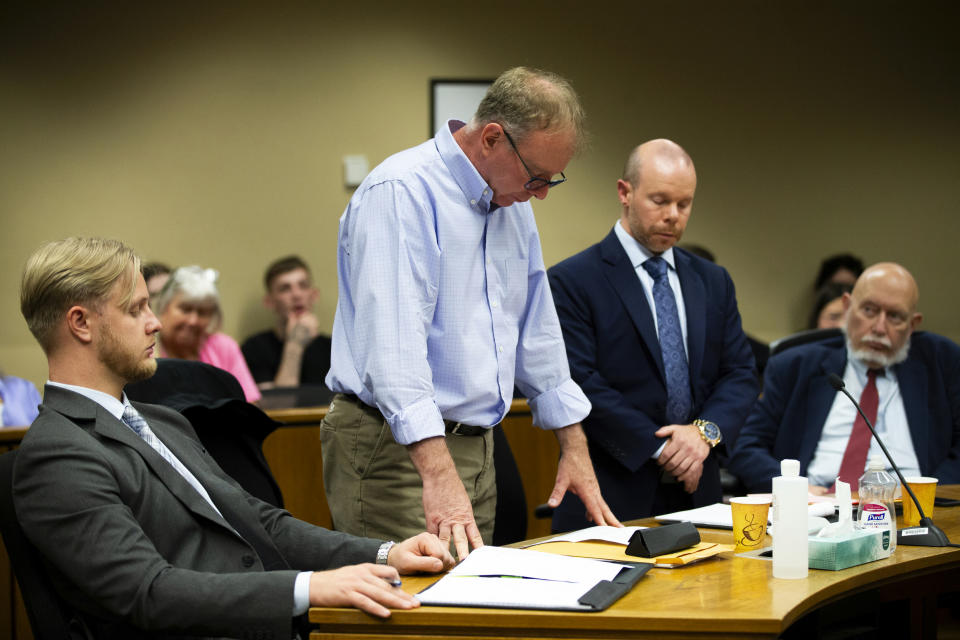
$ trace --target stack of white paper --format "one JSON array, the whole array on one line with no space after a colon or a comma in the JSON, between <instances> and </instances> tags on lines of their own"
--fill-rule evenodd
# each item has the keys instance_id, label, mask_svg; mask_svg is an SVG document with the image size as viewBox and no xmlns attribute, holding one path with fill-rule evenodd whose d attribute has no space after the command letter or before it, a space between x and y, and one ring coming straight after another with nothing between
<instances>
[{"instance_id":1,"label":"stack of white paper","mask_svg":"<svg viewBox=\"0 0 960 640\"><path fill-rule=\"evenodd\" d=\"M424 604L436 605L547 609L592 610L590 606L579 604L578 599L600 581L614 579L627 565L595 560L562 556L521 549L484 546L476 550L440 580L415 596Z\"/></svg>"}]
</instances>

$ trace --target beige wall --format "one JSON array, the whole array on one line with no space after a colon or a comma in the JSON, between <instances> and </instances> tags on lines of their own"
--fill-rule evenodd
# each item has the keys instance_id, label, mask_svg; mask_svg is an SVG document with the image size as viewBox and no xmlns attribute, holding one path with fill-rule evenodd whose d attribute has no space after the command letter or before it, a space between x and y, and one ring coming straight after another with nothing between
<instances>
[{"instance_id":1,"label":"beige wall","mask_svg":"<svg viewBox=\"0 0 960 640\"><path fill-rule=\"evenodd\" d=\"M483 8L441 2L328 4L158 3L151 9L70 4L0 8L0 300L0 367L41 383L46 367L18 312L17 287L23 260L40 242L79 233L126 239L147 259L219 268L228 332L240 339L271 321L259 305L261 269L282 253L299 252L313 265L322 294L319 312L329 330L336 301L335 256L337 221L351 193L342 182L341 156L364 153L372 163L426 138L430 77L491 77L515 63L550 68L572 79L587 106L594 144L568 167L569 182L535 207L548 266L605 236L619 213L614 184L629 148L647 138L667 136L683 144L695 158L701 183L685 240L708 245L736 281L745 327L760 338L773 339L802 326L808 286L823 255L849 249L868 261L897 260L908 266L920 281L927 328L959 339L960 323L954 273L960 166L960 58L951 3L729 2L684 3L486 3Z\"/></svg>"}]
</instances>

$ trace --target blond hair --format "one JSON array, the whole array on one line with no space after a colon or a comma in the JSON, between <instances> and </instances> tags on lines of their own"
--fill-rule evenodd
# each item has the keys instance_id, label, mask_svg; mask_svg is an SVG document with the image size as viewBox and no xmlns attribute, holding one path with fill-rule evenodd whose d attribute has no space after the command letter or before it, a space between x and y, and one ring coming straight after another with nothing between
<instances>
[{"instance_id":1,"label":"blond hair","mask_svg":"<svg viewBox=\"0 0 960 640\"><path fill-rule=\"evenodd\" d=\"M52 348L57 325L62 321L65 312L73 305L89 305L99 310L117 284L125 292L121 304L129 304L135 294L136 276L140 268L140 260L131 248L114 239L72 237L43 245L28 258L21 278L20 299L21 312L31 332L46 353Z\"/></svg>"},{"instance_id":2,"label":"blond hair","mask_svg":"<svg viewBox=\"0 0 960 640\"><path fill-rule=\"evenodd\" d=\"M567 80L552 72L519 66L505 71L491 85L479 105L471 123L474 128L481 128L492 121L502 125L518 142L533 132L570 127L575 135L578 149L586 141L585 113L576 92Z\"/></svg>"}]
</instances>

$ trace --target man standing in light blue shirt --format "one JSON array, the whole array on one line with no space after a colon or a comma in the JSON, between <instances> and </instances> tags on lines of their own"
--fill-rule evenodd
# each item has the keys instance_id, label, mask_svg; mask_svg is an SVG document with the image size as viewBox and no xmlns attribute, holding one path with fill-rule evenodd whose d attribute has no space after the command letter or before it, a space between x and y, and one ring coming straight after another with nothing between
<instances>
[{"instance_id":1,"label":"man standing in light blue shirt","mask_svg":"<svg viewBox=\"0 0 960 640\"><path fill-rule=\"evenodd\" d=\"M322 430L324 481L336 529L397 539L423 527L454 543L461 557L491 538L496 501L490 428L500 422L510 408L514 382L529 400L537 426L555 430L561 447L557 482L548 502L555 505L568 489L582 498L590 518L598 524L618 524L600 495L579 421L589 413L590 403L570 377L561 334L546 278L530 197L545 198L550 188L566 180L562 173L582 138L583 112L573 88L556 74L518 67L505 72L492 85L469 124L450 120L433 139L388 158L362 182L341 219L338 246L338 296L328 387L338 392Z\"/></svg>"}]
</instances>

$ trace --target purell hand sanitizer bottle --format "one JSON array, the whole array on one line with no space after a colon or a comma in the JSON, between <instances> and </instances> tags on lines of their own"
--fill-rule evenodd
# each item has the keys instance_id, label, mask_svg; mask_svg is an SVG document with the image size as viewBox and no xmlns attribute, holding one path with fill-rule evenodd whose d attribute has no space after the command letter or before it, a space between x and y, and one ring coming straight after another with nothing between
<instances>
[{"instance_id":1,"label":"purell hand sanitizer bottle","mask_svg":"<svg viewBox=\"0 0 960 640\"><path fill-rule=\"evenodd\" d=\"M863 529L880 529L883 533L882 541L884 549L892 553L896 545L896 518L894 498L899 482L885 471L885 466L879 457L871 457L867 470L859 480L859 502L857 514L857 525Z\"/></svg>"}]
</instances>

